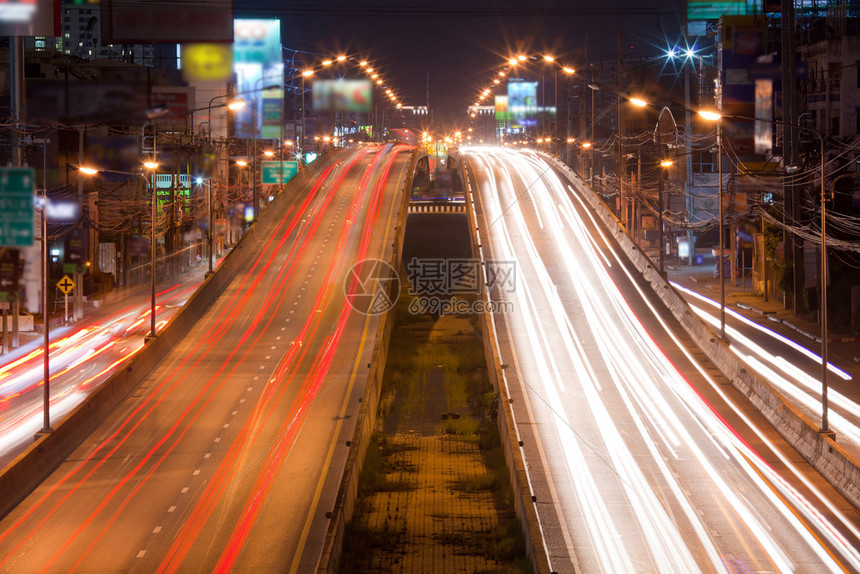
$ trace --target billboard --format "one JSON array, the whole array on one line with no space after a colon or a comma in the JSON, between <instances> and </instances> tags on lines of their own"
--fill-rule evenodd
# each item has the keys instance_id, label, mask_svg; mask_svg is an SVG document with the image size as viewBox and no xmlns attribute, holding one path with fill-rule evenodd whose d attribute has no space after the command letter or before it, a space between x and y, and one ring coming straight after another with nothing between
<instances>
[{"instance_id":1,"label":"billboard","mask_svg":"<svg viewBox=\"0 0 860 574\"><path fill-rule=\"evenodd\" d=\"M1 0L0 5L0 36L54 36L59 34L55 30L54 0Z\"/></svg>"},{"instance_id":2,"label":"billboard","mask_svg":"<svg viewBox=\"0 0 860 574\"><path fill-rule=\"evenodd\" d=\"M353 80L345 79L329 80L315 80L312 87L313 105L314 111L319 112L362 113L371 111L372 105L372 84L370 80Z\"/></svg>"},{"instance_id":3,"label":"billboard","mask_svg":"<svg viewBox=\"0 0 860 574\"><path fill-rule=\"evenodd\" d=\"M510 80L507 85L507 95L497 95L495 99L495 116L497 121L508 123L512 126L528 128L538 126L538 114L555 114L555 107L539 107L537 95L538 82L527 82L520 80Z\"/></svg>"},{"instance_id":4,"label":"billboard","mask_svg":"<svg viewBox=\"0 0 860 574\"><path fill-rule=\"evenodd\" d=\"M177 2L173 0L102 0L102 28L103 44L212 42L227 43L233 41L233 0L208 0L204 2Z\"/></svg>"},{"instance_id":5,"label":"billboard","mask_svg":"<svg viewBox=\"0 0 860 574\"><path fill-rule=\"evenodd\" d=\"M258 137L271 138L281 138L283 133L283 63L280 38L280 19L237 19L235 23L233 56L238 92L248 105L236 112L235 119L236 136L248 138Z\"/></svg>"},{"instance_id":6,"label":"billboard","mask_svg":"<svg viewBox=\"0 0 860 574\"><path fill-rule=\"evenodd\" d=\"M231 77L233 69L233 51L229 45L208 43L186 44L181 47L181 67L185 81L225 81Z\"/></svg>"},{"instance_id":7,"label":"billboard","mask_svg":"<svg viewBox=\"0 0 860 574\"><path fill-rule=\"evenodd\" d=\"M145 120L148 103L146 85L133 82L109 82L105 81L69 82L58 80L28 79L26 89L26 116L29 121L50 124L64 122L71 123L125 121L129 123L141 123Z\"/></svg>"}]
</instances>

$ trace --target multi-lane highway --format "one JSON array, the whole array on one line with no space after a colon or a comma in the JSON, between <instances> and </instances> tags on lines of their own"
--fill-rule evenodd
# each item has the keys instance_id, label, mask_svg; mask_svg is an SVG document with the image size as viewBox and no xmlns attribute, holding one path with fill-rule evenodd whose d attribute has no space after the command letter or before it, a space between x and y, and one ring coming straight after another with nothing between
<instances>
[{"instance_id":1,"label":"multi-lane highway","mask_svg":"<svg viewBox=\"0 0 860 574\"><path fill-rule=\"evenodd\" d=\"M688 349L689 342L589 211L574 186L535 155L487 148L466 152L468 188L478 224L482 257L492 265L514 266L516 281L492 286L491 297L503 303L492 316L501 361L551 567L557 572L835 572L860 570L860 515L816 475L699 353Z\"/></svg>"},{"instance_id":2,"label":"multi-lane highway","mask_svg":"<svg viewBox=\"0 0 860 574\"><path fill-rule=\"evenodd\" d=\"M316 565L352 433L365 376L377 336L378 316L357 311L348 303L346 293L365 287L350 269L357 261L376 258L390 262L411 149L404 146L370 146L355 150L321 172L312 187L280 195L257 224L265 237L259 250L240 250L231 256L246 258L234 279L180 345L174 347L157 368L45 482L0 522L0 572L30 572L305 571L311 571Z\"/></svg>"},{"instance_id":3,"label":"multi-lane highway","mask_svg":"<svg viewBox=\"0 0 860 574\"><path fill-rule=\"evenodd\" d=\"M86 318L83 326L74 326L51 338L49 359L51 396L50 417L52 421L60 419L83 400L114 372L128 362L143 346L150 329L151 302L141 294L117 311L98 318ZM0 367L0 468L9 463L22 451L33 442L33 437L43 426L44 346L29 345L23 351ZM173 284L156 293L157 329L161 329L173 317L202 281L203 277L201 272L185 282Z\"/></svg>"}]
</instances>

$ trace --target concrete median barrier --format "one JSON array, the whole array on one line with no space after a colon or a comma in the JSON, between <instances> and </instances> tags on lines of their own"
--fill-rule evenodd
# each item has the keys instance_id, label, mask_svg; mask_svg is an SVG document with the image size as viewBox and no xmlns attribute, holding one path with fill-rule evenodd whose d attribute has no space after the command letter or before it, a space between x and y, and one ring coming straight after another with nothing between
<instances>
[{"instance_id":1,"label":"concrete median barrier","mask_svg":"<svg viewBox=\"0 0 860 574\"><path fill-rule=\"evenodd\" d=\"M395 318L395 307L380 317L375 345L355 427L349 447L349 452L338 490L317 569L319 573L338 573L342 555L343 541L346 528L352 518L358 492L359 480L367 449L376 425L378 409L391 334ZM417 149L411 156L402 198L399 207L391 260L392 269L400 270L402 251L408 207L409 193L417 159ZM389 293L393 301L395 293Z\"/></svg>"},{"instance_id":2,"label":"concrete median barrier","mask_svg":"<svg viewBox=\"0 0 860 574\"><path fill-rule=\"evenodd\" d=\"M551 573L548 555L537 513L534 495L531 488L526 470L524 458L511 404L512 400L504 383L503 367L500 361L495 330L491 313L483 313L480 323L488 374L493 387L499 395L497 418L500 437L503 447L513 495L514 509L526 541L527 553L535 573L546 574ZM467 182L466 199L466 211L472 246L472 252L474 257L484 260L472 194ZM481 289L486 309L491 309L488 289ZM463 170L461 180L465 182L474 181L469 179L465 173L466 165L465 161L460 163ZM487 277L483 277L484 284L488 284Z\"/></svg>"}]
</instances>

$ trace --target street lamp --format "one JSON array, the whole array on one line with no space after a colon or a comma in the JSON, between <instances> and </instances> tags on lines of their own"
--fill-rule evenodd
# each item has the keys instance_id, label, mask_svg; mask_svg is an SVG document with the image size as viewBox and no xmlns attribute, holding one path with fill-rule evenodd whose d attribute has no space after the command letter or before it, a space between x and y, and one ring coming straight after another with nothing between
<instances>
[{"instance_id":1,"label":"street lamp","mask_svg":"<svg viewBox=\"0 0 860 574\"><path fill-rule=\"evenodd\" d=\"M215 106L216 108L225 107L231 111L237 111L241 109L245 106L245 102L240 99L231 102L220 104L219 106ZM209 105L207 107L208 111L206 116L209 117L208 126L208 141L211 141L212 125L211 116L212 104L216 99L229 96L224 94L222 95L218 95L210 99ZM193 116L192 118L192 130L193 128Z\"/></svg>"},{"instance_id":2,"label":"street lamp","mask_svg":"<svg viewBox=\"0 0 860 574\"><path fill-rule=\"evenodd\" d=\"M314 69L305 69L301 74L301 137L298 146L298 153L301 157L305 135L305 79L314 75Z\"/></svg>"},{"instance_id":3,"label":"street lamp","mask_svg":"<svg viewBox=\"0 0 860 574\"><path fill-rule=\"evenodd\" d=\"M822 412L820 433L835 437L834 433L830 430L828 420L828 407L827 356L828 352L827 335L826 272L827 268L825 227L826 223L825 214L826 195L825 182L825 151L823 134L816 129L777 120L758 118L731 114L722 114L714 111L702 110L697 113L706 120L717 121L717 136L719 145L721 118L730 118L760 122L766 122L808 132L813 134L819 139L820 168L820 196L821 218L820 277L819 302L821 322L822 402ZM721 276L721 298L723 289ZM720 202L720 211L722 214L722 202ZM724 313L724 300L722 304ZM720 180L720 190L722 184Z\"/></svg>"},{"instance_id":4,"label":"street lamp","mask_svg":"<svg viewBox=\"0 0 860 574\"><path fill-rule=\"evenodd\" d=\"M671 160L661 160L659 164L661 168L658 177L658 217L659 239L660 244L659 249L659 270L661 275L665 275L664 268L665 244L663 212L663 183L664 169L671 167L673 163Z\"/></svg>"},{"instance_id":5,"label":"street lamp","mask_svg":"<svg viewBox=\"0 0 860 574\"><path fill-rule=\"evenodd\" d=\"M159 164L152 159L143 163L145 168L151 171L151 182L150 187L152 195L151 206L151 310L151 328L148 340L154 339L157 335L156 328L156 248L157 237L156 233L157 215L157 190L155 180L155 171Z\"/></svg>"},{"instance_id":6,"label":"street lamp","mask_svg":"<svg viewBox=\"0 0 860 574\"><path fill-rule=\"evenodd\" d=\"M659 174L658 183L658 216L659 238L659 270L662 275L664 272L665 240L664 234L663 209L663 169L661 169ZM660 130L660 122L664 113L668 111L673 123L675 131L677 128L677 123L670 109L665 105L659 113L655 127L655 133L654 135L658 150L658 155L662 155L662 134ZM638 98L631 98L631 102L640 107L646 107L648 103ZM669 160L662 160L660 163L661 168L667 168L671 166L673 162Z\"/></svg>"},{"instance_id":7,"label":"street lamp","mask_svg":"<svg viewBox=\"0 0 860 574\"><path fill-rule=\"evenodd\" d=\"M143 163L144 169L152 171L150 180L144 173L105 169L101 170L96 168L83 166L79 167L79 171L86 175L95 175L101 172L125 175L136 175L143 178L151 192L151 259L150 263L151 269L151 292L150 296L151 300L151 326L150 335L145 338L148 341L153 339L157 336L156 327L156 243L157 237L156 233L157 213L157 194L155 180L155 171L159 164L153 160L148 160Z\"/></svg>"},{"instance_id":8,"label":"street lamp","mask_svg":"<svg viewBox=\"0 0 860 574\"><path fill-rule=\"evenodd\" d=\"M724 261L724 229L722 197L722 153L721 134L722 118L731 116L725 116L715 111L703 110L699 110L698 113L705 120L717 122L716 127L716 137L718 152L718 254L718 264L717 262L720 286L720 338L725 340L725 284Z\"/></svg>"}]
</instances>

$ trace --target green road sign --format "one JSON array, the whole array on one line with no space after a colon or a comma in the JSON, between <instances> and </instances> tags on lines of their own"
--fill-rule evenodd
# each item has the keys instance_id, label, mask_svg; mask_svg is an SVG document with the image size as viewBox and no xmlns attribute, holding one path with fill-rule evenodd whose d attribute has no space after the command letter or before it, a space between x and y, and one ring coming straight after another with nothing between
<instances>
[{"instance_id":1,"label":"green road sign","mask_svg":"<svg viewBox=\"0 0 860 574\"><path fill-rule=\"evenodd\" d=\"M298 172L298 162L294 161L265 161L261 163L261 178L263 184L284 184L291 180Z\"/></svg>"},{"instance_id":2,"label":"green road sign","mask_svg":"<svg viewBox=\"0 0 860 574\"><path fill-rule=\"evenodd\" d=\"M0 168L0 246L32 246L34 241L34 172L32 168L14 167Z\"/></svg>"}]
</instances>

